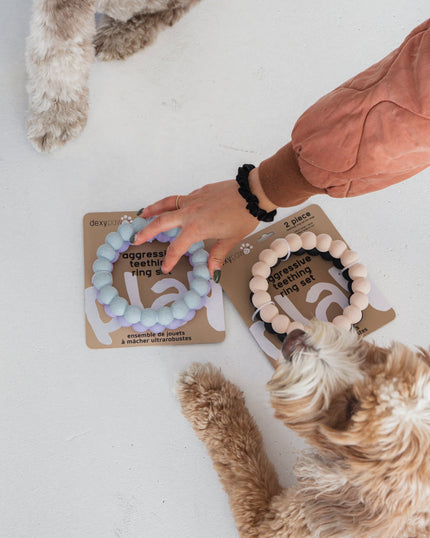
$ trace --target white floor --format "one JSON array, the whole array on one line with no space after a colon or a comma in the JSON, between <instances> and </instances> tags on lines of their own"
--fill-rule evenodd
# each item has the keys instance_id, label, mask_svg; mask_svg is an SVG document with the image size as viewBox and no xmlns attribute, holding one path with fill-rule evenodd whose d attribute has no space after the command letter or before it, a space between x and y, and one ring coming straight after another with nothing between
<instances>
[{"instance_id":1,"label":"white floor","mask_svg":"<svg viewBox=\"0 0 430 538\"><path fill-rule=\"evenodd\" d=\"M153 46L122 63L96 64L91 72L91 115L83 135L52 155L39 155L26 140L24 117L26 106L24 52L31 1L3 0L0 37L1 89L0 171L1 239L0 476L0 536L10 538L167 538L213 538L237 536L226 498L206 452L183 417L172 390L175 375L195 360L212 361L244 389L248 404L263 432L268 452L285 484L292 484L292 466L304 444L273 418L264 386L272 370L229 301L225 298L227 338L217 345L92 351L84 343L82 217L86 212L137 209L167 194L185 193L205 183L233 177L236 167L244 162L258 163L287 142L296 118L319 97L397 47L410 30L428 17L428 2L374 0L325 2L281 0L204 0L176 26L164 32ZM410 344L429 345L429 233L430 173L429 169L418 176L382 192L347 200L314 197L366 262L371 275L398 313L396 320L373 335L380 344L396 338Z\"/></svg>"}]
</instances>

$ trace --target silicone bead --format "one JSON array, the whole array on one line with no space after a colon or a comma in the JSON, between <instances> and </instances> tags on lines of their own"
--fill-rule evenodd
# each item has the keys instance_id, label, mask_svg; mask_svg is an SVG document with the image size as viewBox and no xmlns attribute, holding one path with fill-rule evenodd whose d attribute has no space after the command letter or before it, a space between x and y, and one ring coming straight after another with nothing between
<instances>
[{"instance_id":1,"label":"silicone bead","mask_svg":"<svg viewBox=\"0 0 430 538\"><path fill-rule=\"evenodd\" d=\"M341 256L340 260L342 265L345 267L347 267L358 262L359 258L358 254L354 251L350 250L346 250Z\"/></svg>"},{"instance_id":2,"label":"silicone bead","mask_svg":"<svg viewBox=\"0 0 430 538\"><path fill-rule=\"evenodd\" d=\"M186 317L190 309L182 299L179 299L179 300L173 303L171 307L172 311L172 313L175 319L182 320Z\"/></svg>"},{"instance_id":3,"label":"silicone bead","mask_svg":"<svg viewBox=\"0 0 430 538\"><path fill-rule=\"evenodd\" d=\"M204 249L204 245L205 246L203 241L199 241L193 244L192 244L188 250L188 254L192 254L198 250L203 249Z\"/></svg>"},{"instance_id":4,"label":"silicone bead","mask_svg":"<svg viewBox=\"0 0 430 538\"><path fill-rule=\"evenodd\" d=\"M302 245L305 250L313 250L316 246L316 236L313 232L307 231L301 234L302 244Z\"/></svg>"},{"instance_id":5,"label":"silicone bead","mask_svg":"<svg viewBox=\"0 0 430 538\"><path fill-rule=\"evenodd\" d=\"M115 249L114 249L109 245L105 243L105 244L100 245L97 250L97 257L100 258L105 258L110 261L114 260L116 253Z\"/></svg>"},{"instance_id":6,"label":"silicone bead","mask_svg":"<svg viewBox=\"0 0 430 538\"><path fill-rule=\"evenodd\" d=\"M112 313L116 316L123 316L125 311L128 304L127 300L121 297L118 296L113 299L109 305L109 307Z\"/></svg>"},{"instance_id":7,"label":"silicone bead","mask_svg":"<svg viewBox=\"0 0 430 538\"><path fill-rule=\"evenodd\" d=\"M345 251L347 250L347 246L344 241L338 240L334 240L331 244L329 251L330 255L334 257L335 258L340 258Z\"/></svg>"},{"instance_id":8,"label":"silicone bead","mask_svg":"<svg viewBox=\"0 0 430 538\"><path fill-rule=\"evenodd\" d=\"M290 253L290 248L289 244L287 240L283 238L278 238L273 241L270 246L271 249L274 250L278 258L282 258L286 256Z\"/></svg>"},{"instance_id":9,"label":"silicone bead","mask_svg":"<svg viewBox=\"0 0 430 538\"><path fill-rule=\"evenodd\" d=\"M348 269L348 271L350 278L354 280L359 278L366 277L367 275L367 269L364 265L360 263L356 263Z\"/></svg>"},{"instance_id":10,"label":"silicone bead","mask_svg":"<svg viewBox=\"0 0 430 538\"><path fill-rule=\"evenodd\" d=\"M259 261L252 266L252 270L251 271L253 276L259 276L266 279L270 276L271 270L269 266L266 263Z\"/></svg>"},{"instance_id":11,"label":"silicone bead","mask_svg":"<svg viewBox=\"0 0 430 538\"><path fill-rule=\"evenodd\" d=\"M252 292L261 291L265 291L267 290L269 285L267 279L264 278L259 276L256 276L251 279L249 283L249 287Z\"/></svg>"},{"instance_id":12,"label":"silicone bead","mask_svg":"<svg viewBox=\"0 0 430 538\"><path fill-rule=\"evenodd\" d=\"M131 224L128 222L124 221L118 228L118 233L120 234L124 241L129 241L131 237L135 233L133 228Z\"/></svg>"},{"instance_id":13,"label":"silicone bead","mask_svg":"<svg viewBox=\"0 0 430 538\"><path fill-rule=\"evenodd\" d=\"M260 311L260 316L263 321L267 323L270 323L273 319L273 318L279 314L279 311L277 307L273 304L269 304L265 306L262 307Z\"/></svg>"},{"instance_id":14,"label":"silicone bead","mask_svg":"<svg viewBox=\"0 0 430 538\"><path fill-rule=\"evenodd\" d=\"M264 291L258 291L253 294L252 301L253 305L257 308L259 308L263 305L268 303L271 301L271 297L269 293Z\"/></svg>"},{"instance_id":15,"label":"silicone bead","mask_svg":"<svg viewBox=\"0 0 430 538\"><path fill-rule=\"evenodd\" d=\"M332 242L332 238L327 234L322 233L317 236L316 241L316 247L319 252L328 252L331 244Z\"/></svg>"},{"instance_id":16,"label":"silicone bead","mask_svg":"<svg viewBox=\"0 0 430 538\"><path fill-rule=\"evenodd\" d=\"M106 244L108 244L115 250L119 250L122 246L124 241L120 234L117 232L112 232L107 235L105 240Z\"/></svg>"},{"instance_id":17,"label":"silicone bead","mask_svg":"<svg viewBox=\"0 0 430 538\"><path fill-rule=\"evenodd\" d=\"M350 330L351 326L351 322L350 321L347 317L343 315L339 315L334 318L332 322L335 326L341 329L348 330Z\"/></svg>"},{"instance_id":18,"label":"silicone bead","mask_svg":"<svg viewBox=\"0 0 430 538\"><path fill-rule=\"evenodd\" d=\"M363 278L358 278L353 280L352 285L352 290L355 294L355 292L360 292L364 294L368 294L370 291L371 287L370 283L366 278L362 277Z\"/></svg>"},{"instance_id":19,"label":"silicone bead","mask_svg":"<svg viewBox=\"0 0 430 538\"><path fill-rule=\"evenodd\" d=\"M171 308L167 307L163 307L157 311L157 317L158 323L165 326L169 325L173 320L174 319L173 314Z\"/></svg>"},{"instance_id":20,"label":"silicone bead","mask_svg":"<svg viewBox=\"0 0 430 538\"><path fill-rule=\"evenodd\" d=\"M260 252L259 257L259 261L261 261L266 264L270 267L274 266L277 263L278 259L277 254L276 256L275 252L270 249L264 249Z\"/></svg>"},{"instance_id":21,"label":"silicone bead","mask_svg":"<svg viewBox=\"0 0 430 538\"><path fill-rule=\"evenodd\" d=\"M149 328L154 326L157 322L157 313L153 310L150 308L146 308L148 309L145 309L141 312L140 321L142 325Z\"/></svg>"},{"instance_id":22,"label":"silicone bead","mask_svg":"<svg viewBox=\"0 0 430 538\"><path fill-rule=\"evenodd\" d=\"M139 322L141 318L141 310L139 307L132 305L128 305L125 310L124 314L124 318L125 318L127 322L133 324Z\"/></svg>"},{"instance_id":23,"label":"silicone bead","mask_svg":"<svg viewBox=\"0 0 430 538\"><path fill-rule=\"evenodd\" d=\"M298 235L294 233L289 233L285 238L288 242L290 246L291 252L295 252L299 251L302 247L302 241L299 235Z\"/></svg>"},{"instance_id":24,"label":"silicone bead","mask_svg":"<svg viewBox=\"0 0 430 538\"><path fill-rule=\"evenodd\" d=\"M207 262L209 256L208 252L203 249L198 250L192 254L191 259L191 260L193 264L203 263Z\"/></svg>"},{"instance_id":25,"label":"silicone bead","mask_svg":"<svg viewBox=\"0 0 430 538\"><path fill-rule=\"evenodd\" d=\"M105 258L97 258L94 262L92 268L93 272L102 271L107 271L111 272L113 269L113 265L110 261Z\"/></svg>"},{"instance_id":26,"label":"silicone bead","mask_svg":"<svg viewBox=\"0 0 430 538\"><path fill-rule=\"evenodd\" d=\"M206 264L202 263L201 263L194 265L193 272L194 277L199 277L208 280L211 278L210 275L209 270Z\"/></svg>"},{"instance_id":27,"label":"silicone bead","mask_svg":"<svg viewBox=\"0 0 430 538\"><path fill-rule=\"evenodd\" d=\"M302 330L302 332L305 328L304 325L300 322L294 321L293 323L292 321L288 327L288 333L292 332L294 330Z\"/></svg>"},{"instance_id":28,"label":"silicone bead","mask_svg":"<svg viewBox=\"0 0 430 538\"><path fill-rule=\"evenodd\" d=\"M184 294L183 299L186 304L189 308L194 310L195 309L200 305L201 299L200 295L194 291L193 290L189 290Z\"/></svg>"},{"instance_id":29,"label":"silicone bead","mask_svg":"<svg viewBox=\"0 0 430 538\"><path fill-rule=\"evenodd\" d=\"M112 285L113 281L113 280L111 272L107 271L99 271L95 272L92 278L92 283L94 287L98 290L107 285Z\"/></svg>"},{"instance_id":30,"label":"silicone bead","mask_svg":"<svg viewBox=\"0 0 430 538\"><path fill-rule=\"evenodd\" d=\"M110 285L105 286L99 290L99 298L101 303L106 305L110 304L113 299L117 296L118 296L118 291L114 287Z\"/></svg>"},{"instance_id":31,"label":"silicone bead","mask_svg":"<svg viewBox=\"0 0 430 538\"><path fill-rule=\"evenodd\" d=\"M176 227L164 232L166 236L170 238L174 238L178 236L181 231L181 228L177 227Z\"/></svg>"},{"instance_id":32,"label":"silicone bead","mask_svg":"<svg viewBox=\"0 0 430 538\"><path fill-rule=\"evenodd\" d=\"M277 314L272 320L271 324L274 331L279 334L283 334L287 332L288 327L290 324L290 320L286 315L282 314Z\"/></svg>"},{"instance_id":33,"label":"silicone bead","mask_svg":"<svg viewBox=\"0 0 430 538\"><path fill-rule=\"evenodd\" d=\"M357 292L352 294L349 301L351 305L355 306L361 310L363 310L368 307L369 301L368 297L365 293Z\"/></svg>"},{"instance_id":34,"label":"silicone bead","mask_svg":"<svg viewBox=\"0 0 430 538\"><path fill-rule=\"evenodd\" d=\"M360 309L355 306L351 305L348 305L344 310L343 315L348 319L349 319L352 324L358 323L362 318L362 313Z\"/></svg>"},{"instance_id":35,"label":"silicone bead","mask_svg":"<svg viewBox=\"0 0 430 538\"><path fill-rule=\"evenodd\" d=\"M137 233L144 229L147 226L148 222L147 220L141 217L136 217L138 218L135 218L131 224L131 225L133 229L134 233Z\"/></svg>"},{"instance_id":36,"label":"silicone bead","mask_svg":"<svg viewBox=\"0 0 430 538\"><path fill-rule=\"evenodd\" d=\"M205 279L199 278L195 278L191 281L190 288L191 289L197 292L201 297L207 295L209 291L210 285L209 287L209 282Z\"/></svg>"}]
</instances>

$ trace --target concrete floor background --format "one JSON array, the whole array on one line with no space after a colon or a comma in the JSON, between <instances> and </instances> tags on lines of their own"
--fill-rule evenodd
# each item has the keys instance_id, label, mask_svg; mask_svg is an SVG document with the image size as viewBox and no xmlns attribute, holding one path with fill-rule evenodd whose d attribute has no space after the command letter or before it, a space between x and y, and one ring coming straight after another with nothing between
<instances>
[{"instance_id":1,"label":"concrete floor background","mask_svg":"<svg viewBox=\"0 0 430 538\"><path fill-rule=\"evenodd\" d=\"M52 155L39 155L26 140L24 116L26 108L24 53L31 3L3 0L0 39L0 106L1 306L0 411L0 535L10 538L98 537L209 538L237 536L226 498L206 452L182 416L172 390L175 375L195 360L211 361L242 388L284 485L293 483L292 466L304 444L273 418L264 385L272 370L229 301L225 298L227 338L217 345L93 351L84 346L82 216L89 211L113 211L142 206L171 193L185 193L205 183L233 177L238 164L251 161L257 164L287 142L296 118L319 97L396 48L411 29L428 17L428 2L365 0L359 3L276 0L204 0L172 28L161 34L154 45L124 62L96 63L90 78L91 107L88 125L80 137ZM398 319L373 335L380 345L395 339L428 347L428 298L430 172L426 170L414 178L378 193L347 200L313 197L368 265L370 275L396 310ZM297 209L281 210L281 217Z\"/></svg>"}]
</instances>

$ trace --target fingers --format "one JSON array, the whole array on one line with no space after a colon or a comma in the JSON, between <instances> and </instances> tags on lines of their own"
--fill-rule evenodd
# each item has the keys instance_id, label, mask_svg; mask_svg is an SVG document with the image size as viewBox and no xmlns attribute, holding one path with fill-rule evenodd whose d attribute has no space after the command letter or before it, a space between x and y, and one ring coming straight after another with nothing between
<instances>
[{"instance_id":1,"label":"fingers","mask_svg":"<svg viewBox=\"0 0 430 538\"><path fill-rule=\"evenodd\" d=\"M159 215L164 212L173 211L179 209L178 204L177 206L178 196L174 195L165 198L154 203L146 207L143 211L140 216L144 218L149 218L154 216ZM183 199L183 196L179 197Z\"/></svg>"},{"instance_id":2,"label":"fingers","mask_svg":"<svg viewBox=\"0 0 430 538\"><path fill-rule=\"evenodd\" d=\"M210 252L208 262L208 266L211 276L217 283L219 280L220 273L215 274L217 271L221 271L222 266L229 251L234 247L237 242L237 238L230 238L232 239L219 240L215 243Z\"/></svg>"},{"instance_id":3,"label":"fingers","mask_svg":"<svg viewBox=\"0 0 430 538\"><path fill-rule=\"evenodd\" d=\"M167 231L180 225L181 221L178 211L171 211L162 214L158 216L152 221L142 230L135 235L133 245L140 245L149 240L153 238L160 233Z\"/></svg>"},{"instance_id":4,"label":"fingers","mask_svg":"<svg viewBox=\"0 0 430 538\"><path fill-rule=\"evenodd\" d=\"M171 242L167 250L165 259L162 265L162 269L163 273L167 273L171 271L177 263L182 256L187 252L190 247L195 241L190 240L190 234L180 233L175 240Z\"/></svg>"}]
</instances>

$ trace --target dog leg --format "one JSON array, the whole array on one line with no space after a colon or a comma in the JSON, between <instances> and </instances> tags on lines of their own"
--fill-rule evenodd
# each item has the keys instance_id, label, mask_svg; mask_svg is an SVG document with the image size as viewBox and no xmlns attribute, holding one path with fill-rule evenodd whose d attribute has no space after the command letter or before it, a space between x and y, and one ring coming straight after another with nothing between
<instances>
[{"instance_id":1,"label":"dog leg","mask_svg":"<svg viewBox=\"0 0 430 538\"><path fill-rule=\"evenodd\" d=\"M181 18L190 8L194 4L200 0L190 0L187 4L182 3L175 7L153 13L142 12L125 21L120 21L108 16L104 16L101 23L98 27L94 43L97 57L104 61L115 60L122 60L135 53L153 42L160 31L166 27L171 26Z\"/></svg>"},{"instance_id":2,"label":"dog leg","mask_svg":"<svg viewBox=\"0 0 430 538\"><path fill-rule=\"evenodd\" d=\"M185 416L191 423L199 439L204 442L229 498L232 510L240 535L245 537L260 536L258 526L267 516L272 500L281 490L275 470L265 454L261 435L254 421L246 407L242 393L235 385L225 379L219 370L210 365L194 364L186 371L182 373L177 384L177 393Z\"/></svg>"},{"instance_id":3,"label":"dog leg","mask_svg":"<svg viewBox=\"0 0 430 538\"><path fill-rule=\"evenodd\" d=\"M95 30L94 16L96 0L76 0L72 2L61 0L36 0L32 14L30 35L28 39L26 57L27 61L29 102L28 127L28 135L35 148L41 151L50 151L66 142L80 133L86 124L88 111L88 88L87 83L90 67L94 59L94 50L92 41Z\"/></svg>"}]
</instances>

